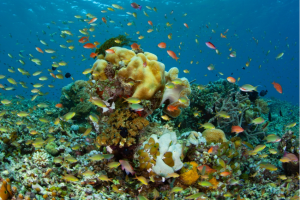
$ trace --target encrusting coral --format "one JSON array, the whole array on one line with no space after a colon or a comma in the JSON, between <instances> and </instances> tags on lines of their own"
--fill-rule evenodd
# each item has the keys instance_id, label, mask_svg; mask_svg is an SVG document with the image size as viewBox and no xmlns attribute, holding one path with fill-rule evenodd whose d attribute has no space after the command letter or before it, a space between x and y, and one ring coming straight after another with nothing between
<instances>
[{"instance_id":1,"label":"encrusting coral","mask_svg":"<svg viewBox=\"0 0 300 200\"><path fill-rule=\"evenodd\" d=\"M180 171L180 179L183 183L184 184L188 186L191 185L197 181L199 177L197 170L197 168L198 164L195 162L193 161L189 163L184 163L184 164L181 170Z\"/></svg>"},{"instance_id":2,"label":"encrusting coral","mask_svg":"<svg viewBox=\"0 0 300 200\"><path fill-rule=\"evenodd\" d=\"M109 116L109 118L107 122L109 126L109 127L105 129L102 133L98 135L96 139L96 143L100 146L107 145L119 146L120 148L125 146L128 147L136 143L136 141L140 131L148 125L149 123L146 119L141 117L136 113L128 110L129 109L121 110L118 109L113 113Z\"/></svg>"}]
</instances>

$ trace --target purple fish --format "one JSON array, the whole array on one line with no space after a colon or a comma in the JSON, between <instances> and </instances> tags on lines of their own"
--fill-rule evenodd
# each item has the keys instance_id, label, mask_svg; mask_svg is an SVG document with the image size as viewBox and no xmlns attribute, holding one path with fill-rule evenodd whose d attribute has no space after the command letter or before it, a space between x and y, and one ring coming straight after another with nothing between
<instances>
[{"instance_id":1,"label":"purple fish","mask_svg":"<svg viewBox=\"0 0 300 200\"><path fill-rule=\"evenodd\" d=\"M134 9L138 9L141 10L142 6L141 6L136 3L131 3L131 5Z\"/></svg>"}]
</instances>

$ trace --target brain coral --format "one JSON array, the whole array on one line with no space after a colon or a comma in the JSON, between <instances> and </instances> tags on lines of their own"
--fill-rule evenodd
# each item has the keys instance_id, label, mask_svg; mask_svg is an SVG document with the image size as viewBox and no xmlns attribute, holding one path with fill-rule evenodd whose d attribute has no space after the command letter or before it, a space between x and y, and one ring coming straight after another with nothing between
<instances>
[{"instance_id":1,"label":"brain coral","mask_svg":"<svg viewBox=\"0 0 300 200\"><path fill-rule=\"evenodd\" d=\"M212 142L216 143L221 141L222 142L227 142L227 140L224 132L220 129L209 129L205 130L202 134L202 135L206 140L207 143Z\"/></svg>"}]
</instances>

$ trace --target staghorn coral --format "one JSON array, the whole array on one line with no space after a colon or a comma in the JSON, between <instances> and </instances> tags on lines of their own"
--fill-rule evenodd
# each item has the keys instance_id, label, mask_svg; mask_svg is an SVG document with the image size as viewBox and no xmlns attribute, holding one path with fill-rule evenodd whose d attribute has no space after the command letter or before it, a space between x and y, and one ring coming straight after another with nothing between
<instances>
[{"instance_id":1,"label":"staghorn coral","mask_svg":"<svg viewBox=\"0 0 300 200\"><path fill-rule=\"evenodd\" d=\"M105 129L103 133L99 134L96 139L96 143L101 146L105 145L109 145L118 146L121 148L125 146L125 147L129 147L134 144L136 143L139 132L149 124L149 123L145 118L139 117L138 113L131 112L127 109L118 109L113 112L115 113L110 114L109 118L107 122L109 126L109 127Z\"/></svg>"}]
</instances>

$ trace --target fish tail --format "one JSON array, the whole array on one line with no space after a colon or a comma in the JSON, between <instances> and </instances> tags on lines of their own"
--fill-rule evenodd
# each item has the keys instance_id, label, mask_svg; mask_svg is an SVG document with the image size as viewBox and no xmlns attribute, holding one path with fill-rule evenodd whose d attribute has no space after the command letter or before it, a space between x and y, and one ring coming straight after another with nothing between
<instances>
[{"instance_id":1,"label":"fish tail","mask_svg":"<svg viewBox=\"0 0 300 200\"><path fill-rule=\"evenodd\" d=\"M139 6L139 10L141 10L142 6Z\"/></svg>"}]
</instances>

